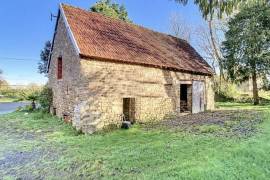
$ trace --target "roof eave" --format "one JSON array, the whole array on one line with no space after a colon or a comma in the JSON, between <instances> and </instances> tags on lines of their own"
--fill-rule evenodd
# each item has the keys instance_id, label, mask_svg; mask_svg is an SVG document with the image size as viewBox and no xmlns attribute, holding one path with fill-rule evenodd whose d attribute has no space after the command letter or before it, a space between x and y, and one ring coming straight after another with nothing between
<instances>
[{"instance_id":1,"label":"roof eave","mask_svg":"<svg viewBox=\"0 0 270 180\"><path fill-rule=\"evenodd\" d=\"M104 58L100 57L94 56L85 55L80 53L79 55L81 59L91 60L95 60L106 61L117 63L126 64L140 65L141 66L157 68L167 70L180 72L193 74L198 75L208 76L212 76L215 75L211 72L207 73L196 71L187 70L183 69L176 68L163 66L154 65L150 64L146 64L137 62L127 62L127 61L123 63L123 61L115 59Z\"/></svg>"},{"instance_id":2,"label":"roof eave","mask_svg":"<svg viewBox=\"0 0 270 180\"><path fill-rule=\"evenodd\" d=\"M76 56L77 54L79 57L80 51L80 50L76 40L70 27L66 16L65 13L65 11L64 11L62 3L60 3L60 11L62 15L64 22L66 28L69 36L71 40L73 45L76 52Z\"/></svg>"}]
</instances>

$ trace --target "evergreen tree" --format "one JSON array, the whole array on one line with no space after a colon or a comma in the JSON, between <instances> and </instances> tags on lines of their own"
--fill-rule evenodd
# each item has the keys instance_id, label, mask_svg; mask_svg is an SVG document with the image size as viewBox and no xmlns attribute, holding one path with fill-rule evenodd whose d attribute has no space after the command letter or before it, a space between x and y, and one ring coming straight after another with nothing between
<instances>
[{"instance_id":1,"label":"evergreen tree","mask_svg":"<svg viewBox=\"0 0 270 180\"><path fill-rule=\"evenodd\" d=\"M41 51L40 56L40 62L38 64L38 70L40 74L44 74L47 75L47 68L49 60L50 55L51 43L52 42L48 41L45 44L44 49Z\"/></svg>"},{"instance_id":2,"label":"evergreen tree","mask_svg":"<svg viewBox=\"0 0 270 180\"><path fill-rule=\"evenodd\" d=\"M126 9L123 5L120 5L116 3L113 3L109 0L100 0L94 5L89 9L93 12L95 12L102 13L103 15L117 19L124 20L122 21L128 22L132 22L128 17L128 13Z\"/></svg>"},{"instance_id":3,"label":"evergreen tree","mask_svg":"<svg viewBox=\"0 0 270 180\"><path fill-rule=\"evenodd\" d=\"M242 9L235 17L230 20L228 24L229 30L226 32L225 37L226 40L223 43L223 50L224 58L223 62L224 68L227 72L228 78L236 82L242 82L252 77L253 85L253 93L254 105L259 104L258 90L257 85L257 78L262 77L270 73L270 6L266 4L256 4L256 5Z\"/></svg>"},{"instance_id":4,"label":"evergreen tree","mask_svg":"<svg viewBox=\"0 0 270 180\"><path fill-rule=\"evenodd\" d=\"M220 18L221 18L224 13L228 14L228 15L232 13L233 11L241 6L251 4L270 3L270 0L194 0L194 4L198 6L202 14L203 18L210 21L211 20L216 16ZM174 0L177 2L186 5L188 2L188 0Z\"/></svg>"}]
</instances>

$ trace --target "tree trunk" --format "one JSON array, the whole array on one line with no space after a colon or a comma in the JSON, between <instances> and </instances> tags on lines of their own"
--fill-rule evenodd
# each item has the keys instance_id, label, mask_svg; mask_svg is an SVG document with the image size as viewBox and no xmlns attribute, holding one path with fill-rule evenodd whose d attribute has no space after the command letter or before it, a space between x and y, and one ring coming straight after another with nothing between
<instances>
[{"instance_id":1,"label":"tree trunk","mask_svg":"<svg viewBox=\"0 0 270 180\"><path fill-rule=\"evenodd\" d=\"M220 80L219 85L219 92L221 89L223 74L223 68L221 60L222 59L219 53L216 43L214 36L212 24L212 16L208 22L209 31L212 45L216 59L218 62L220 73L219 82Z\"/></svg>"},{"instance_id":2,"label":"tree trunk","mask_svg":"<svg viewBox=\"0 0 270 180\"><path fill-rule=\"evenodd\" d=\"M33 110L37 109L36 108L36 105L34 100L33 99L31 105Z\"/></svg>"},{"instance_id":3,"label":"tree trunk","mask_svg":"<svg viewBox=\"0 0 270 180\"><path fill-rule=\"evenodd\" d=\"M209 20L208 23L209 30L211 41L213 47L214 53L216 57L220 67L221 65L222 67L221 63L221 59L222 59L220 54L219 53L218 47L217 47L214 35L212 24L212 20ZM221 71L223 70L221 66L220 69L221 67Z\"/></svg>"},{"instance_id":4,"label":"tree trunk","mask_svg":"<svg viewBox=\"0 0 270 180\"><path fill-rule=\"evenodd\" d=\"M258 105L259 103L258 89L257 84L257 75L255 71L252 75L253 90L253 93L254 105Z\"/></svg>"}]
</instances>

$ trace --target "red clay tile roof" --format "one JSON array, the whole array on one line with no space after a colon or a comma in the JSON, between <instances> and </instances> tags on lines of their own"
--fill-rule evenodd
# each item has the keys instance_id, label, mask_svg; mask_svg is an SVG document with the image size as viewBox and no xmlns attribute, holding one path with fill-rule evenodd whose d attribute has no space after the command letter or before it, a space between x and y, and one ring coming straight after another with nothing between
<instances>
[{"instance_id":1,"label":"red clay tile roof","mask_svg":"<svg viewBox=\"0 0 270 180\"><path fill-rule=\"evenodd\" d=\"M208 75L212 75L212 70L203 58L185 41L166 34L155 32L139 26L106 17L100 14L91 12L70 6L66 5L62 5L66 18L79 48L81 57L94 58L104 60L116 61L126 63L145 65L168 69L182 71L197 73Z\"/></svg>"}]
</instances>

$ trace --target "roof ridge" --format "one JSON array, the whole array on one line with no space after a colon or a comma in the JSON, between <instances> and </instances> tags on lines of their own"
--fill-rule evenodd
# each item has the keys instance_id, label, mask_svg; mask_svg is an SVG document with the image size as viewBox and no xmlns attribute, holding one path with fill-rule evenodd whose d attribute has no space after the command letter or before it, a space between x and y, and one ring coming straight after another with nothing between
<instances>
[{"instance_id":1,"label":"roof ridge","mask_svg":"<svg viewBox=\"0 0 270 180\"><path fill-rule=\"evenodd\" d=\"M191 47L190 43L185 40L167 33L161 32L145 27L144 26L133 23L126 22L122 20L110 17L107 16L100 13L96 12L89 11L80 7L67 4L63 3L59 3L63 6L68 6L68 7L77 9L85 12L91 14L96 14L96 15L104 17L106 19L119 22L123 24L127 24L131 26L135 26L139 28L144 29L148 31L154 32L155 33L160 34L167 37L171 37L177 39L186 43L190 45Z\"/></svg>"}]
</instances>

